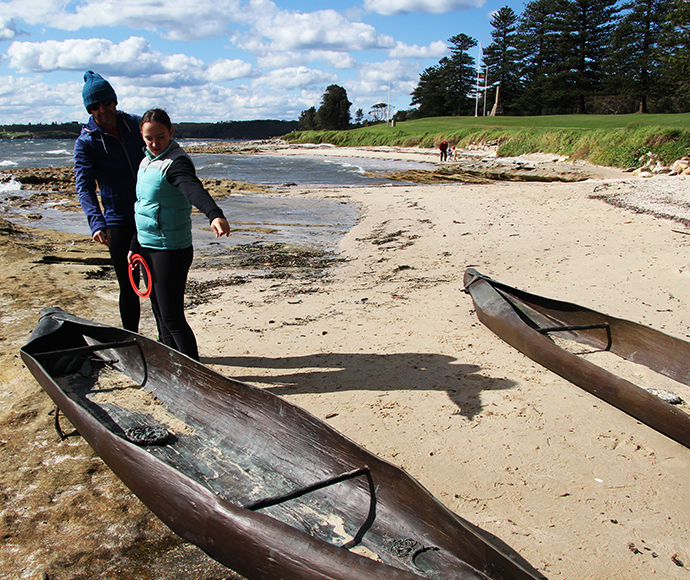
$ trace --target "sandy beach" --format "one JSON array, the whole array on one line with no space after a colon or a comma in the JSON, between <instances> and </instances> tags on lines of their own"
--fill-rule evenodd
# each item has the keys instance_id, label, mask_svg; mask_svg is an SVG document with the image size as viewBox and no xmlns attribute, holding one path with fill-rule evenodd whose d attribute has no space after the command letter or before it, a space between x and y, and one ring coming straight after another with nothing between
<instances>
[{"instance_id":1,"label":"sandy beach","mask_svg":"<svg viewBox=\"0 0 690 580\"><path fill-rule=\"evenodd\" d=\"M520 354L477 321L471 298L463 292L463 275L467 266L520 289L567 301L650 326L688 341L690 334L690 176L635 178L616 170L578 165L590 178L576 183L497 183L277 189L273 195L327 198L358 206L361 220L340 243L342 263L324 276L278 278L247 274L248 283L218 288L211 300L188 310L188 318L197 335L202 361L224 374L275 393L304 408L372 452L405 469L454 512L504 541L549 579L605 580L690 579L690 451ZM2 470L0 577L37 579L110 578L220 579L236 577L170 532L116 479L78 436L60 443L53 428L52 404L17 356L44 306L55 305L83 317L118 325L116 284L101 274L107 255L84 237L15 228L0 221L0 345L0 459ZM287 148L293 154L386 155L393 158L436 161L435 152L317 147ZM237 275L235 271L195 267L191 278L200 282ZM559 165L565 162L552 156L534 156L525 162ZM141 333L153 336L153 322L147 305ZM690 403L690 387L663 385ZM650 375L642 368L629 371L641 385Z\"/></svg>"}]
</instances>

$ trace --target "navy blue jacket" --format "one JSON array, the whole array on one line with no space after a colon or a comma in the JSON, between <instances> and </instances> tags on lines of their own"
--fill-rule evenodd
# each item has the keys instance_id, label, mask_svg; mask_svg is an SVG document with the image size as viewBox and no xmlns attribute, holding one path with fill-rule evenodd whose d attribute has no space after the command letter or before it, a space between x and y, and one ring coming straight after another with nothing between
<instances>
[{"instance_id":1,"label":"navy blue jacket","mask_svg":"<svg viewBox=\"0 0 690 580\"><path fill-rule=\"evenodd\" d=\"M144 144L139 127L139 117L118 111L118 120L119 138L102 130L91 116L75 143L74 156L76 186L81 206L87 216L92 235L99 230L105 232L106 228L113 226L134 225L134 204L136 200L136 176L139 165L144 156ZM96 183L100 193L100 204L97 196Z\"/></svg>"}]
</instances>

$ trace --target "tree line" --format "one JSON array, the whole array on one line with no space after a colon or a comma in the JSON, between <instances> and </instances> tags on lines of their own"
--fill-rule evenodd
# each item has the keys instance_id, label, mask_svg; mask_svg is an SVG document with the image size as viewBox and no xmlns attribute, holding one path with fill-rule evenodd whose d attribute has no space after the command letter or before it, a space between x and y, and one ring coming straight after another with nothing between
<instances>
[{"instance_id":1,"label":"tree line","mask_svg":"<svg viewBox=\"0 0 690 580\"><path fill-rule=\"evenodd\" d=\"M215 123L201 123L183 122L174 124L175 137L180 138L218 139L239 140L259 140L282 136L299 128L298 121L270 120L251 120L249 121L227 121ZM83 124L78 122L54 123L48 124L18 124L0 125L0 138L70 139L79 137Z\"/></svg>"},{"instance_id":2,"label":"tree line","mask_svg":"<svg viewBox=\"0 0 690 580\"><path fill-rule=\"evenodd\" d=\"M394 121L424 117L485 114L488 105L489 114L518 116L522 115L664 113L690 112L690 0L531 0L520 15L506 5L491 17L492 41L487 47L479 47L477 40L465 34L459 34L448 39L450 54L422 72L417 85L411 94L411 109L395 112ZM345 88L332 84L326 89L319 108L311 107L299 116L301 130L334 130L350 128L349 102ZM373 123L383 121L387 105L378 103L369 112ZM367 124L360 108L355 117L356 125Z\"/></svg>"},{"instance_id":3,"label":"tree line","mask_svg":"<svg viewBox=\"0 0 690 580\"><path fill-rule=\"evenodd\" d=\"M417 107L397 114L401 118L483 114L488 103L496 114L508 115L659 113L690 112L690 2L683 0L531 0L519 15L510 7L503 7L492 16L492 42L479 53L478 41L462 33L449 39L450 55L421 73L418 85L413 91L411 104Z\"/></svg>"}]
</instances>

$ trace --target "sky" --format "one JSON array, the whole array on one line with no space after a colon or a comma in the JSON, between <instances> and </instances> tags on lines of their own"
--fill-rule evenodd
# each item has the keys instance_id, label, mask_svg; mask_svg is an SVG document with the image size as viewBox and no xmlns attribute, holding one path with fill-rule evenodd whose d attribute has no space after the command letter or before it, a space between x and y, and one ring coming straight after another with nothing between
<instances>
[{"instance_id":1,"label":"sky","mask_svg":"<svg viewBox=\"0 0 690 580\"><path fill-rule=\"evenodd\" d=\"M106 78L116 91L120 109L140 115L150 107L165 108L174 122L214 122L265 119L297 120L301 112L313 106L318 108L327 86L334 84L344 87L352 104L351 115L361 108L366 119L374 104L390 104L391 113L410 108L411 92L417 85L420 73L448 54L448 39L457 34L466 33L484 47L491 43L491 16L503 6L510 6L519 16L524 8L524 1L507 0L0 0L0 124L86 121L88 117L81 96L84 72L91 69Z\"/></svg>"}]
</instances>

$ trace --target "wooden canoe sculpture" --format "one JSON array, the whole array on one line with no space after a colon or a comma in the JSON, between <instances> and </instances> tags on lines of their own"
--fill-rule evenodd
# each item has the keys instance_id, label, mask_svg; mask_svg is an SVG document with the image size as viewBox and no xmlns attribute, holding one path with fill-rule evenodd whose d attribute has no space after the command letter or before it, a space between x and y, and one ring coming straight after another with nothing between
<instances>
[{"instance_id":1,"label":"wooden canoe sculpture","mask_svg":"<svg viewBox=\"0 0 690 580\"><path fill-rule=\"evenodd\" d=\"M450 511L404 471L373 455L304 410L275 395L224 376L155 341L131 332L81 319L54 307L45 311L20 355L52 400L114 473L173 531L250 580L425 580L532 580L543 577L506 546Z\"/></svg>"},{"instance_id":2,"label":"wooden canoe sculpture","mask_svg":"<svg viewBox=\"0 0 690 580\"><path fill-rule=\"evenodd\" d=\"M491 279L469 268L464 275L465 290L472 297L479 320L506 342L547 368L685 446L690 448L690 415L642 388L558 346L550 337L557 336L597 349L609 351L622 358L645 366L680 383L690 386L690 343L637 323L613 317L569 303L545 298L519 290Z\"/></svg>"}]
</instances>

